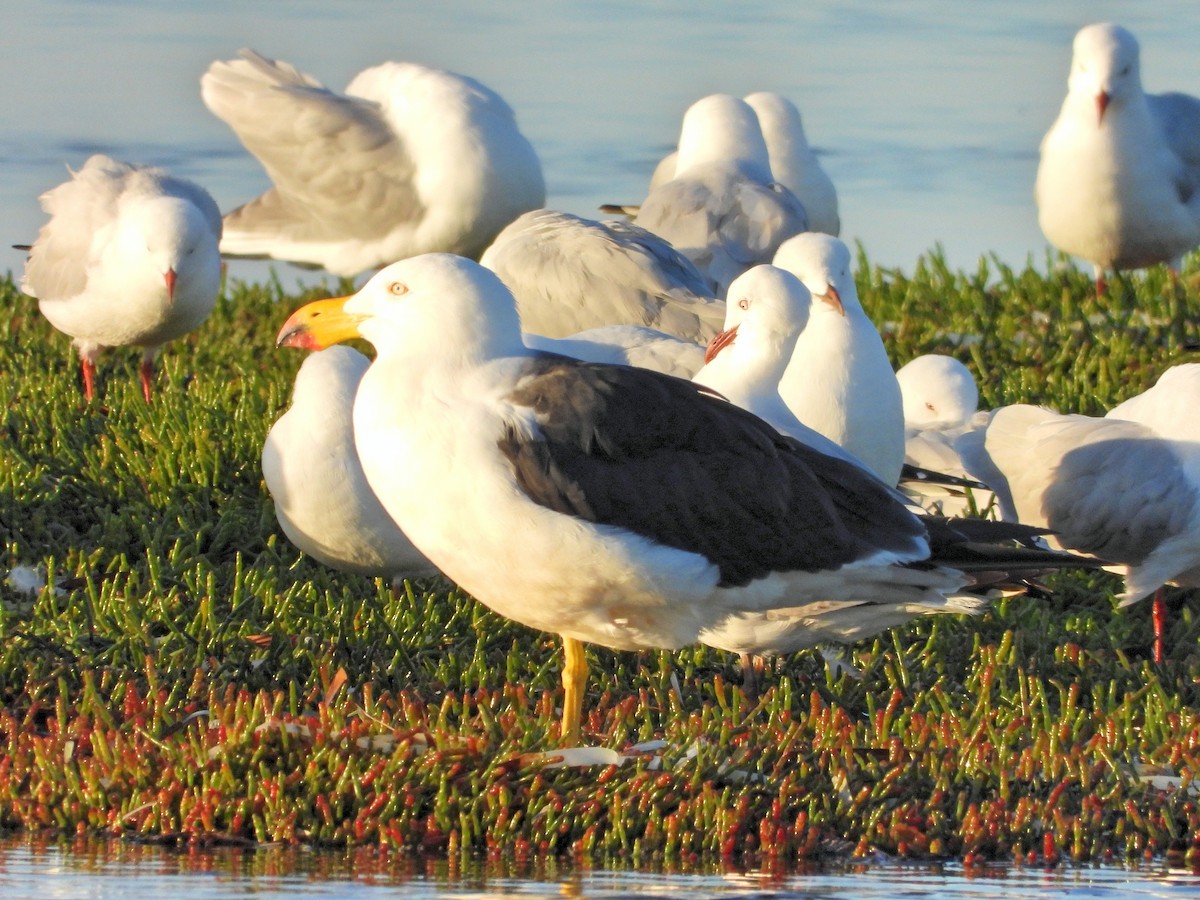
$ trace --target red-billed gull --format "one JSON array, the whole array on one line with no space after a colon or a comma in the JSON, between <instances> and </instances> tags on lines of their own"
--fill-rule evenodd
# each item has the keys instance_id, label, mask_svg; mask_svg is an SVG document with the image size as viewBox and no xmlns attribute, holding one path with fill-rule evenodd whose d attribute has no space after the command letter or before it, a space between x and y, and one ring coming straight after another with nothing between
<instances>
[{"instance_id":1,"label":"red-billed gull","mask_svg":"<svg viewBox=\"0 0 1200 900\"><path fill-rule=\"evenodd\" d=\"M921 469L961 478L970 477L955 446L958 438L969 428L976 427L986 421L987 412L977 412L979 393L972 373L960 360L941 354L927 354L915 357L895 372L902 394L905 425L905 463ZM970 497L961 488L935 483L916 483L907 480L902 487L917 498L927 511L950 515L958 515L987 508L992 494L983 489L974 490Z\"/></svg>"},{"instance_id":2,"label":"red-billed gull","mask_svg":"<svg viewBox=\"0 0 1200 900\"><path fill-rule=\"evenodd\" d=\"M969 471L994 489L1004 518L1051 528L1050 542L1106 560L1125 578L1122 606L1137 602L1167 584L1200 588L1200 444L1196 439L1195 410L1200 407L1200 364L1186 364L1169 369L1152 389L1115 408L1104 418L1062 414L1037 406L1015 405L992 411L985 428L965 434L957 443ZM1161 656L1161 640L1156 641L1156 656Z\"/></svg>"},{"instance_id":3,"label":"red-billed gull","mask_svg":"<svg viewBox=\"0 0 1200 900\"><path fill-rule=\"evenodd\" d=\"M266 170L274 186L262 196L227 214L221 250L229 256L267 257L320 266L337 275L348 276L426 251L445 251L478 257L503 227L525 211L544 205L545 189L539 157L518 128L513 111L500 96L474 79L414 63L392 61L362 71L340 95L289 65L243 49L240 59L214 62L201 79L202 100L212 112L227 123Z\"/></svg>"},{"instance_id":4,"label":"red-billed gull","mask_svg":"<svg viewBox=\"0 0 1200 900\"><path fill-rule=\"evenodd\" d=\"M1040 226L1050 243L1064 252L1087 260L1095 266L1098 290L1102 290L1105 271L1140 268L1164 262L1178 269L1183 254L1200 244L1200 100L1181 93L1147 95L1141 85L1138 42L1130 32L1116 24L1100 23L1086 26L1075 35L1067 96L1056 120L1043 139L1035 190Z\"/></svg>"},{"instance_id":5,"label":"red-billed gull","mask_svg":"<svg viewBox=\"0 0 1200 900\"><path fill-rule=\"evenodd\" d=\"M879 333L861 306L853 277L850 252L842 241L826 234L808 233L790 238L779 247L773 264L794 273L811 292L814 302L809 321L798 340L778 391L801 422L821 433L863 460L882 480L894 486L900 477L904 461L904 427L903 402L899 386Z\"/></svg>"},{"instance_id":6,"label":"red-billed gull","mask_svg":"<svg viewBox=\"0 0 1200 900\"><path fill-rule=\"evenodd\" d=\"M790 100L775 92L756 92L743 98L755 111L767 147L772 175L776 181L789 189L803 205L807 213L810 230L837 236L841 230L836 189L808 143L799 110Z\"/></svg>"},{"instance_id":7,"label":"red-billed gull","mask_svg":"<svg viewBox=\"0 0 1200 900\"><path fill-rule=\"evenodd\" d=\"M191 182L170 176L163 169L126 164L98 154L93 156L69 180L41 195L41 206L50 216L29 251L20 288L38 300L40 310L55 328L71 336L81 359L85 396L94 397L95 362L103 348L135 346L142 347L141 384L147 402L151 397L155 353L162 344L186 335L204 322L212 311L220 286L220 261L217 248L222 226L218 206L204 189Z\"/></svg>"}]
</instances>

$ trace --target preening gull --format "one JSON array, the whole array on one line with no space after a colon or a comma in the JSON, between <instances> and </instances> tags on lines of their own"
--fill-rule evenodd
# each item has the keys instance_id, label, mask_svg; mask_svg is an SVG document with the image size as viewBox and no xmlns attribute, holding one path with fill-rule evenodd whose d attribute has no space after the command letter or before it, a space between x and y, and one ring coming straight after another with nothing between
<instances>
[{"instance_id":1,"label":"preening gull","mask_svg":"<svg viewBox=\"0 0 1200 900\"><path fill-rule=\"evenodd\" d=\"M1166 261L1177 271L1183 254L1200 244L1200 100L1181 93L1147 95L1141 85L1138 42L1128 30L1109 22L1084 26L1075 36L1067 96L1058 117L1043 139L1035 190L1040 225L1048 241L1060 250L1093 263L1099 291L1103 292L1105 271L1140 268Z\"/></svg>"},{"instance_id":2,"label":"preening gull","mask_svg":"<svg viewBox=\"0 0 1200 900\"><path fill-rule=\"evenodd\" d=\"M744 101L728 95L712 94L693 103L683 118L674 178L647 194L634 222L664 238L687 257L708 277L716 294L722 297L733 279L755 264L769 262L781 241L808 228L808 218L800 201L772 177L767 149L754 110Z\"/></svg>"},{"instance_id":3,"label":"preening gull","mask_svg":"<svg viewBox=\"0 0 1200 900\"><path fill-rule=\"evenodd\" d=\"M186 335L204 322L213 309L220 286L220 260L217 249L222 227L218 206L202 187L153 167L130 165L99 154L93 156L67 181L41 195L41 206L50 216L29 250L20 289L39 300L39 309L55 328L71 336L81 359L85 397L93 399L97 355L104 348L136 346L143 348L140 376L144 397L151 400L155 353L162 344Z\"/></svg>"},{"instance_id":4,"label":"preening gull","mask_svg":"<svg viewBox=\"0 0 1200 900\"><path fill-rule=\"evenodd\" d=\"M402 578L434 574L436 569L412 544L376 498L362 470L353 436L352 409L360 380L371 363L367 357L350 347L334 346L310 354L301 365L294 384L291 407L270 428L262 453L263 475L274 504L277 519L289 540L306 554L335 569L373 577Z\"/></svg>"},{"instance_id":5,"label":"preening gull","mask_svg":"<svg viewBox=\"0 0 1200 900\"><path fill-rule=\"evenodd\" d=\"M594 328L612 325L646 326L694 343L706 343L724 321L724 304L713 296L710 286L691 261L662 238L642 228L623 221L598 221L548 209L526 212L505 228L479 260L496 273L516 298L523 327L529 332L551 338L567 337Z\"/></svg>"},{"instance_id":6,"label":"preening gull","mask_svg":"<svg viewBox=\"0 0 1200 900\"><path fill-rule=\"evenodd\" d=\"M221 250L228 256L267 257L323 267L335 275L348 276L423 252L443 251L478 257L504 226L524 212L544 205L545 189L539 157L519 129L513 111L500 96L474 79L410 62L389 62L361 71L340 95L288 64L243 49L240 59L214 62L200 80L204 105L229 125L266 170L274 186L263 195L227 214Z\"/></svg>"},{"instance_id":7,"label":"preening gull","mask_svg":"<svg viewBox=\"0 0 1200 900\"><path fill-rule=\"evenodd\" d=\"M852 463L816 452L699 385L646 370L589 363L526 348L512 295L491 271L458 256L433 254L399 262L380 271L353 296L312 303L295 312L279 333L280 345L320 346L361 335L374 345L378 356L361 381L354 409L355 438L368 480L387 510L428 558L451 579L504 617L563 636L565 646L563 739L578 739L587 667L581 641L628 649L683 646L733 612L758 612L820 600L933 601L965 584L969 577L931 557L926 527L883 483Z\"/></svg>"},{"instance_id":8,"label":"preening gull","mask_svg":"<svg viewBox=\"0 0 1200 900\"><path fill-rule=\"evenodd\" d=\"M790 238L779 247L773 264L794 273L811 292L814 302L808 323L800 336L778 391L801 422L821 433L863 460L881 479L891 485L897 484L904 462L904 414L900 388L880 336L859 301L851 267L850 251L842 241L826 234L806 233Z\"/></svg>"}]
</instances>

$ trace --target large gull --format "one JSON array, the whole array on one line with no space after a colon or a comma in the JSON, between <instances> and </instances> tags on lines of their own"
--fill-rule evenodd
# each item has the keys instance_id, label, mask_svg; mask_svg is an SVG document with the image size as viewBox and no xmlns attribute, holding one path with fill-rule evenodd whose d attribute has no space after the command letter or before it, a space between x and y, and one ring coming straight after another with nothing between
<instances>
[{"instance_id":1,"label":"large gull","mask_svg":"<svg viewBox=\"0 0 1200 900\"><path fill-rule=\"evenodd\" d=\"M201 79L201 97L208 108L230 126L271 177L273 188L227 215L221 252L231 256L267 257L323 267L335 275L348 276L426 251L446 251L477 257L509 221L545 203L545 185L537 154L518 128L513 111L499 95L474 79L410 62L389 62L361 71L340 95L290 65L243 49L240 59L214 62Z\"/></svg>"},{"instance_id":2,"label":"large gull","mask_svg":"<svg viewBox=\"0 0 1200 900\"><path fill-rule=\"evenodd\" d=\"M506 227L481 257L481 263L496 272L516 298L523 326L527 331L554 339L609 325L647 326L692 342L705 343L721 327L725 306L713 296L710 286L691 261L662 238L642 228L623 221L596 221L547 208L525 213Z\"/></svg>"},{"instance_id":3,"label":"large gull","mask_svg":"<svg viewBox=\"0 0 1200 900\"><path fill-rule=\"evenodd\" d=\"M684 115L673 179L653 189L641 204L635 223L664 238L687 257L708 277L716 294L723 297L731 280L756 264L769 262L781 241L808 228L808 218L800 201L772 177L767 148L753 109L743 100L724 94L713 94L696 101Z\"/></svg>"},{"instance_id":4,"label":"large gull","mask_svg":"<svg viewBox=\"0 0 1200 900\"><path fill-rule=\"evenodd\" d=\"M1161 631L1161 585L1200 587L1200 452L1194 411L1200 407L1200 364L1186 364L1169 369L1153 388L1117 407L1104 418L1062 414L1037 406L1015 405L992 411L984 428L966 433L957 443L969 471L993 488L1005 519L1052 528L1051 543L1106 560L1125 577L1122 607L1156 593L1156 633ZM1161 656L1161 633L1156 639L1155 656Z\"/></svg>"},{"instance_id":5,"label":"large gull","mask_svg":"<svg viewBox=\"0 0 1200 900\"><path fill-rule=\"evenodd\" d=\"M419 552L379 502L366 479L354 441L352 417L353 403L361 379L371 360L351 347L335 346L308 355L296 375L290 408L271 427L262 450L262 470L281 528L294 545L323 564L339 570L374 577L398 578L426 576L437 571Z\"/></svg>"},{"instance_id":6,"label":"large gull","mask_svg":"<svg viewBox=\"0 0 1200 900\"><path fill-rule=\"evenodd\" d=\"M593 364L526 348L513 297L493 272L458 256L433 254L395 263L375 275L355 295L309 304L292 315L279 334L280 345L322 346L361 335L376 347L377 358L361 381L354 408L355 441L369 482L388 511L427 557L450 578L501 615L564 637L563 740L578 739L587 666L582 641L624 649L681 647L734 611L761 611L817 599L863 601L936 598L965 584L968 576L937 564L925 527L886 486L854 464L816 452L697 384L637 368Z\"/></svg>"},{"instance_id":7,"label":"large gull","mask_svg":"<svg viewBox=\"0 0 1200 900\"><path fill-rule=\"evenodd\" d=\"M812 293L814 303L808 324L800 336L778 390L799 420L857 455L886 483L896 485L903 467L905 450L903 403L899 385L879 333L861 306L853 277L850 252L842 241L826 234L808 233L790 238L779 247L773 264L794 273Z\"/></svg>"},{"instance_id":8,"label":"large gull","mask_svg":"<svg viewBox=\"0 0 1200 900\"><path fill-rule=\"evenodd\" d=\"M1165 261L1178 271L1182 256L1200 243L1200 100L1181 93L1145 94L1141 82L1138 42L1130 32L1116 24L1100 23L1084 27L1075 35L1067 95L1058 117L1043 139L1035 189L1040 225L1048 241L1059 249L1094 264L1098 290L1103 291L1105 271L1140 268Z\"/></svg>"},{"instance_id":9,"label":"large gull","mask_svg":"<svg viewBox=\"0 0 1200 900\"><path fill-rule=\"evenodd\" d=\"M70 179L40 196L42 207L50 216L29 250L20 289L38 299L40 311L55 328L71 336L80 356L85 397L93 399L97 356L102 349L129 346L142 347L141 384L147 403L151 398L155 354L161 345L189 333L205 321L213 309L220 286L220 261L218 247L222 225L218 206L202 187L153 167L130 165L99 154L90 157Z\"/></svg>"}]
</instances>

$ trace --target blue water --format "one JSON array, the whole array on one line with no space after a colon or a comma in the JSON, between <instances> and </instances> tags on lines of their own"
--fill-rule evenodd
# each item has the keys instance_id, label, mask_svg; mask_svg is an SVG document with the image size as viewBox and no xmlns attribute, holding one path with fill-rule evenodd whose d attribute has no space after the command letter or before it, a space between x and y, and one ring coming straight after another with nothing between
<instances>
[{"instance_id":1,"label":"blue water","mask_svg":"<svg viewBox=\"0 0 1200 900\"><path fill-rule=\"evenodd\" d=\"M917 256L941 242L954 266L972 268L981 255L993 252L1008 264L1045 263L1046 245L1037 227L1032 192L1038 144L1063 99L1072 33L1088 21L1117 17L1142 39L1144 80L1149 90L1181 89L1200 94L1200 62L1193 50L1200 12L1194 0L1133 4L1082 0L951 3L916 0L895 6L856 0L834 4L762 0L730 4L628 0L591 4L555 2L399 2L290 0L276 3L217 0L190 4L128 0L1 0L0 77L6 96L0 107L0 198L5 244L31 240L42 219L35 198L96 149L133 161L158 163L204 184L227 210L266 188L264 172L198 98L198 77L213 59L230 57L243 45L291 62L338 90L360 69L392 57L412 59L473 75L505 95L544 160L551 206L587 216L603 201L639 201L654 163L674 142L682 112L693 99L713 91L778 90L799 104L808 133L840 191L845 238L862 241L873 260L910 271ZM234 277L261 278L263 264L234 263ZM8 250L0 268L20 269L21 254ZM282 267L285 284L302 277L299 269Z\"/></svg>"},{"instance_id":2,"label":"blue water","mask_svg":"<svg viewBox=\"0 0 1200 900\"><path fill-rule=\"evenodd\" d=\"M310 851L297 849L170 851L116 841L92 843L76 847L16 840L0 844L0 895L8 900L70 898L184 897L201 900L250 896L344 898L352 900L401 896L409 900L480 900L504 896L585 898L589 900L660 897L700 900L838 898L849 900L887 900L898 897L997 898L1179 898L1200 896L1200 877L1155 864L1132 869L1084 867L1034 868L916 864L882 861L829 867L793 874L715 868L705 874L671 874L583 869L553 862L514 868L513 864L458 864L379 855L377 851Z\"/></svg>"}]
</instances>

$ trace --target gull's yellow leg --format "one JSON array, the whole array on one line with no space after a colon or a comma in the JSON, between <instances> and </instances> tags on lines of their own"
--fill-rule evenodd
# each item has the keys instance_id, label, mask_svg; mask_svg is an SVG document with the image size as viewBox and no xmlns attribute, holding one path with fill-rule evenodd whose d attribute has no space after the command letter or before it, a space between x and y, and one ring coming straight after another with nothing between
<instances>
[{"instance_id":1,"label":"gull's yellow leg","mask_svg":"<svg viewBox=\"0 0 1200 900\"><path fill-rule=\"evenodd\" d=\"M563 636L564 662L562 673L562 680L564 688L563 715L560 739L563 743L577 744L580 738L583 698L588 672L588 666L585 655L583 643L579 640Z\"/></svg>"}]
</instances>

